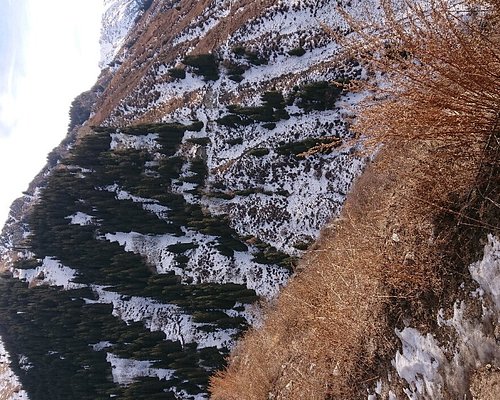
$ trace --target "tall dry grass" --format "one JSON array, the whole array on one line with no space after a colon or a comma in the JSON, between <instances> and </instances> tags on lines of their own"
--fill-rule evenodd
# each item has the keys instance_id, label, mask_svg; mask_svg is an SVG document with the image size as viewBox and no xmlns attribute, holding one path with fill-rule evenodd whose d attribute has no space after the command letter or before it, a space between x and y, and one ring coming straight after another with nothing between
<instances>
[{"instance_id":1,"label":"tall dry grass","mask_svg":"<svg viewBox=\"0 0 500 400\"><path fill-rule=\"evenodd\" d=\"M362 62L378 78L365 82L358 82L361 88L371 90L374 95L361 104L362 110L354 126L357 131L368 134L377 141L398 140L429 140L461 145L492 133L492 127L498 124L500 104L500 51L499 44L500 0L470 1L434 0L419 2L407 0L381 0L382 18L369 16L356 20L344 12L345 18L355 33L338 39L346 44L351 55Z\"/></svg>"},{"instance_id":2,"label":"tall dry grass","mask_svg":"<svg viewBox=\"0 0 500 400\"><path fill-rule=\"evenodd\" d=\"M275 305L269 306L263 327L249 331L231 355L228 368L211 379L212 398L217 400L320 399L355 399L365 397L369 387L386 372L397 346L393 331L407 320L424 332L433 328L436 307L444 302L452 282L462 279L460 268L453 269L456 261L450 254L464 253L455 239L459 224L485 231L499 232L498 221L483 215L498 215L499 167L500 49L499 36L500 0L449 3L437 0L420 3L401 0L396 8L394 2L382 1L383 20L371 21L369 16L356 20L344 14L354 33L340 40L348 47L348 53L364 63L374 80L357 84L359 89L371 91L372 96L363 103L353 129L368 136L370 142L383 145L375 161L356 182L345 204L341 217L325 229L320 240L303 259L298 273L283 291ZM452 399L462 395L450 386L443 396Z\"/></svg>"}]
</instances>

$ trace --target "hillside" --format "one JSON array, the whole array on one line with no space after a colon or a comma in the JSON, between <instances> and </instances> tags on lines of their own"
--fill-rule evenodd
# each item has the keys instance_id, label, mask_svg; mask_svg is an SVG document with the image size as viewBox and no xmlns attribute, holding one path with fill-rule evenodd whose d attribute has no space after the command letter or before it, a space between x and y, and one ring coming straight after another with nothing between
<instances>
[{"instance_id":1,"label":"hillside","mask_svg":"<svg viewBox=\"0 0 500 400\"><path fill-rule=\"evenodd\" d=\"M206 398L209 375L225 365L224 358L242 332L260 319L253 305L258 299L274 297L295 269L297 259L318 236L322 226L338 213L354 177L360 173L367 158L356 153L357 144L345 120L355 99L344 89L349 80L363 73L355 62L334 59L338 46L318 24L318 15L324 15L331 26L341 21L332 2L316 2L154 1L136 15L132 2L109 2L107 10L127 21L136 20L133 30L114 39L124 43L92 89L78 97L73 104L71 130L62 145L51 153L47 166L33 182L24 197L15 202L1 238L2 284L0 303L0 334L11 359L11 366L31 399L162 398ZM117 28L112 24L102 37L112 37Z\"/></svg>"},{"instance_id":2,"label":"hillside","mask_svg":"<svg viewBox=\"0 0 500 400\"><path fill-rule=\"evenodd\" d=\"M359 107L353 131L370 134L366 143L378 147L377 154L349 193L340 216L325 228L320 239L301 261L300 271L281 292L278 301L268 309L262 326L247 333L232 354L228 368L212 379L211 390L213 399L484 399L497 399L500 395L499 299L500 289L500 149L499 126L500 92L497 82L500 75L498 25L500 21L500 2L490 1L469 3L438 1L429 6L407 2L397 3L405 9L383 1L380 15L345 16L354 34L340 39L349 54L354 55L373 78L371 82L358 82L359 88L371 93Z\"/></svg>"},{"instance_id":3,"label":"hillside","mask_svg":"<svg viewBox=\"0 0 500 400\"><path fill-rule=\"evenodd\" d=\"M48 156L48 163L21 198L15 201L0 239L0 334L5 365L11 362L4 385L18 391L8 399L204 399L326 399L481 398L498 377L500 365L498 343L500 265L498 131L498 61L497 34L496 1L487 1L462 13L493 33L467 56L492 48L487 80L474 69L466 78L473 83L450 97L467 106L424 119L418 112L443 108L444 96L405 97L405 78L393 85L398 93L379 93L377 87L387 89L397 67L408 77L419 59L416 39L392 49L393 33L373 24L387 17L378 1L280 0L155 0L151 1L109 0L103 17L101 75L95 85L73 101L68 137ZM465 137L469 140L442 140L444 121ZM366 39L347 51L350 37ZM355 21L370 22L368 35L365 29ZM371 108L371 93L381 108Z\"/></svg>"}]
</instances>

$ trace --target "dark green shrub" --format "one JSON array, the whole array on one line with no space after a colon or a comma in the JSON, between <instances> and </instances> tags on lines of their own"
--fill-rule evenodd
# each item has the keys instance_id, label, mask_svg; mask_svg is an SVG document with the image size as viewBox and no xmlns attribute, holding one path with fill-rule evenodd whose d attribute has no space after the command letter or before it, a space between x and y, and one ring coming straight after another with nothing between
<instances>
[{"instance_id":1,"label":"dark green shrub","mask_svg":"<svg viewBox=\"0 0 500 400\"><path fill-rule=\"evenodd\" d=\"M184 79L186 76L186 72L184 68L172 68L168 70L169 75L173 78L178 79Z\"/></svg>"},{"instance_id":2,"label":"dark green shrub","mask_svg":"<svg viewBox=\"0 0 500 400\"><path fill-rule=\"evenodd\" d=\"M247 107L234 104L227 106L228 110L231 114L225 116L217 120L217 122L225 126L234 127L241 125L245 126L254 123L255 121L266 122L263 126L269 129L274 129L275 125L269 124L283 119L287 119L290 117L285 109L286 103L281 92L274 90L263 93L261 97L262 105L258 106L247 106Z\"/></svg>"},{"instance_id":3,"label":"dark green shrub","mask_svg":"<svg viewBox=\"0 0 500 400\"><path fill-rule=\"evenodd\" d=\"M297 100L297 106L303 109L307 112L314 110L322 111L333 108L336 102L343 92L343 86L335 82L318 81L316 82L312 82L301 86L295 96Z\"/></svg>"},{"instance_id":4,"label":"dark green shrub","mask_svg":"<svg viewBox=\"0 0 500 400\"><path fill-rule=\"evenodd\" d=\"M266 155L269 154L270 150L266 148L255 148L251 150L246 154L256 157L261 157Z\"/></svg>"},{"instance_id":5,"label":"dark green shrub","mask_svg":"<svg viewBox=\"0 0 500 400\"><path fill-rule=\"evenodd\" d=\"M261 96L261 102L262 100L264 106L267 107L279 109L283 108L286 106L284 98L282 94L282 92L274 90L272 91L268 91L264 92Z\"/></svg>"},{"instance_id":6,"label":"dark green shrub","mask_svg":"<svg viewBox=\"0 0 500 400\"><path fill-rule=\"evenodd\" d=\"M195 121L190 125L186 126L186 130L198 132L202 130L204 126L204 123L201 121Z\"/></svg>"},{"instance_id":7,"label":"dark green shrub","mask_svg":"<svg viewBox=\"0 0 500 400\"><path fill-rule=\"evenodd\" d=\"M242 125L243 121L242 120L238 115L230 114L216 120L216 122L222 125L230 127L237 127L238 125Z\"/></svg>"},{"instance_id":8,"label":"dark green shrub","mask_svg":"<svg viewBox=\"0 0 500 400\"><path fill-rule=\"evenodd\" d=\"M311 241L301 241L303 242L299 242L292 244L294 245L292 246L298 250L304 251L308 249L311 244L312 244Z\"/></svg>"},{"instance_id":9,"label":"dark green shrub","mask_svg":"<svg viewBox=\"0 0 500 400\"><path fill-rule=\"evenodd\" d=\"M234 54L238 56L242 56L245 55L246 51L244 47L240 45L236 45L231 49Z\"/></svg>"},{"instance_id":10,"label":"dark green shrub","mask_svg":"<svg viewBox=\"0 0 500 400\"><path fill-rule=\"evenodd\" d=\"M270 130L274 129L276 127L276 123L272 122L268 123L266 123L262 124L263 127Z\"/></svg>"},{"instance_id":11,"label":"dark green shrub","mask_svg":"<svg viewBox=\"0 0 500 400\"><path fill-rule=\"evenodd\" d=\"M283 155L296 155L307 152L307 151L316 146L323 144L328 144L332 143L338 139L329 137L327 138L308 138L298 142L293 142L285 143L281 142L279 147L276 150L277 153Z\"/></svg>"},{"instance_id":12,"label":"dark green shrub","mask_svg":"<svg viewBox=\"0 0 500 400\"><path fill-rule=\"evenodd\" d=\"M202 137L200 138L190 138L186 139L186 143L187 142L204 146L210 143L210 138L206 137Z\"/></svg>"},{"instance_id":13,"label":"dark green shrub","mask_svg":"<svg viewBox=\"0 0 500 400\"><path fill-rule=\"evenodd\" d=\"M296 56L300 57L304 55L306 52L302 47L298 47L293 49L289 51L288 50L288 54L292 56Z\"/></svg>"},{"instance_id":14,"label":"dark green shrub","mask_svg":"<svg viewBox=\"0 0 500 400\"><path fill-rule=\"evenodd\" d=\"M227 68L228 75L242 75L245 73L244 72L249 68L243 65L234 63L229 63L231 64L226 65L226 70Z\"/></svg>"},{"instance_id":15,"label":"dark green shrub","mask_svg":"<svg viewBox=\"0 0 500 400\"><path fill-rule=\"evenodd\" d=\"M201 54L197 55L189 55L184 58L182 62L186 65L192 67L197 75L201 75L207 80L215 80L219 79L219 75L218 62L213 54Z\"/></svg>"},{"instance_id":16,"label":"dark green shrub","mask_svg":"<svg viewBox=\"0 0 500 400\"><path fill-rule=\"evenodd\" d=\"M226 140L225 143L226 143L232 146L233 145L239 145L243 143L243 138L241 137L236 137L238 138L234 138Z\"/></svg>"},{"instance_id":17,"label":"dark green shrub","mask_svg":"<svg viewBox=\"0 0 500 400\"><path fill-rule=\"evenodd\" d=\"M245 57L247 61L254 65L258 66L263 65L268 63L268 59L267 59L259 54L258 52L254 51L245 51Z\"/></svg>"},{"instance_id":18,"label":"dark green shrub","mask_svg":"<svg viewBox=\"0 0 500 400\"><path fill-rule=\"evenodd\" d=\"M178 243L167 246L167 250L173 253L183 253L187 251L195 248L199 246L198 245L194 243L190 242L191 243Z\"/></svg>"},{"instance_id":19,"label":"dark green shrub","mask_svg":"<svg viewBox=\"0 0 500 400\"><path fill-rule=\"evenodd\" d=\"M243 79L244 81L244 77L241 75L229 75L228 78L233 81L238 83L242 81Z\"/></svg>"}]
</instances>

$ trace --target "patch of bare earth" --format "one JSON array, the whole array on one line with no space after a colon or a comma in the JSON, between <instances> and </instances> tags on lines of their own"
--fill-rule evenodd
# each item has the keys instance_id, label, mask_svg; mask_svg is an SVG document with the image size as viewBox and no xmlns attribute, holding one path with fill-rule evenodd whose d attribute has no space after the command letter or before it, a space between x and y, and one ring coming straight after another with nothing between
<instances>
[{"instance_id":1,"label":"patch of bare earth","mask_svg":"<svg viewBox=\"0 0 500 400\"><path fill-rule=\"evenodd\" d=\"M490 365L489 365L476 371L473 376L471 381L471 385L470 389L474 400L496 400L500 398L500 369L494 368Z\"/></svg>"}]
</instances>

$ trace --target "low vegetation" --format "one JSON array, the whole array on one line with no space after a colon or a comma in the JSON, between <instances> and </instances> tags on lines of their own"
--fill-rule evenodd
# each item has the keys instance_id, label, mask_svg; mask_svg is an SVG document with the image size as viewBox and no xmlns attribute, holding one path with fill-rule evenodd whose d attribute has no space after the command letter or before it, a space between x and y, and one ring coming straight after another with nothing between
<instances>
[{"instance_id":1,"label":"low vegetation","mask_svg":"<svg viewBox=\"0 0 500 400\"><path fill-rule=\"evenodd\" d=\"M24 244L32 254L31 258L22 260L13 267L21 269L31 269L40 266L44 257L53 257L76 272L75 284L106 286L125 299L139 296L178 306L183 313L191 316L201 333L230 329L236 336L247 328L246 319L221 312L226 309L242 310L244 306L257 300L255 292L244 285L207 283L189 285L172 272L160 274L141 256L124 250L118 243L105 240L104 235L117 232L137 232L145 235L168 234L183 237L185 228L213 236L218 243L214 247L229 258L237 251L248 251L248 247L224 218L210 216L197 204L188 204L182 195L172 191L172 183L183 181L195 184L192 194L197 196L204 186L207 170L204 159L186 160L177 154L185 131L201 131L203 122L194 121L187 125L175 123L135 125L118 129L125 134L138 136L156 133L160 156L155 165L152 153L142 149L110 149L111 135L118 131L113 127L94 127L94 132L82 137L50 175L29 218L30 235ZM166 340L164 332L152 332L141 323L125 322L112 314L113 305L93 303L97 295L88 287L71 290L45 286L28 288L28 283L6 276L0 278L0 334L10 355L24 354L31 363L27 372L14 357L12 367L32 399L93 399L114 396L124 399L176 398L173 394L163 393L174 388L193 396L206 392L210 373L225 366L224 358L228 350L214 347L198 348L197 344ZM107 351L121 358L153 361L153 367L176 370L171 379L142 378L125 387L113 383L111 366L106 360ZM162 219L144 209L140 203L127 199L118 200L115 192L104 189L115 184L135 196L143 197L168 208L169 218ZM174 244L168 248L180 268L186 268L191 252L199 244L191 242ZM93 216L93 223L86 225L70 224L67 217L79 212ZM101 342L110 342L106 349L94 351L92 345ZM197 138L190 140L202 146L207 144L207 138ZM153 173L146 175L146 164Z\"/></svg>"},{"instance_id":2,"label":"low vegetation","mask_svg":"<svg viewBox=\"0 0 500 400\"><path fill-rule=\"evenodd\" d=\"M182 60L183 64L184 64L192 68L192 69L195 74L203 76L206 81L216 81L219 77L219 73L218 60L214 54L199 54L197 55L188 55Z\"/></svg>"},{"instance_id":3,"label":"low vegetation","mask_svg":"<svg viewBox=\"0 0 500 400\"><path fill-rule=\"evenodd\" d=\"M236 57L244 57L249 63L257 66L269 63L268 62L268 59L258 51L248 49L240 45L232 47L232 51Z\"/></svg>"},{"instance_id":4,"label":"low vegetation","mask_svg":"<svg viewBox=\"0 0 500 400\"><path fill-rule=\"evenodd\" d=\"M291 118L285 109L286 103L282 93L279 91L275 90L264 92L261 97L261 105L257 106L242 106L235 104L228 106L228 111L231 113L216 120L219 124L230 127L245 126L258 122L263 123L263 126L271 129L277 125L271 125L269 124L285 119Z\"/></svg>"}]
</instances>

